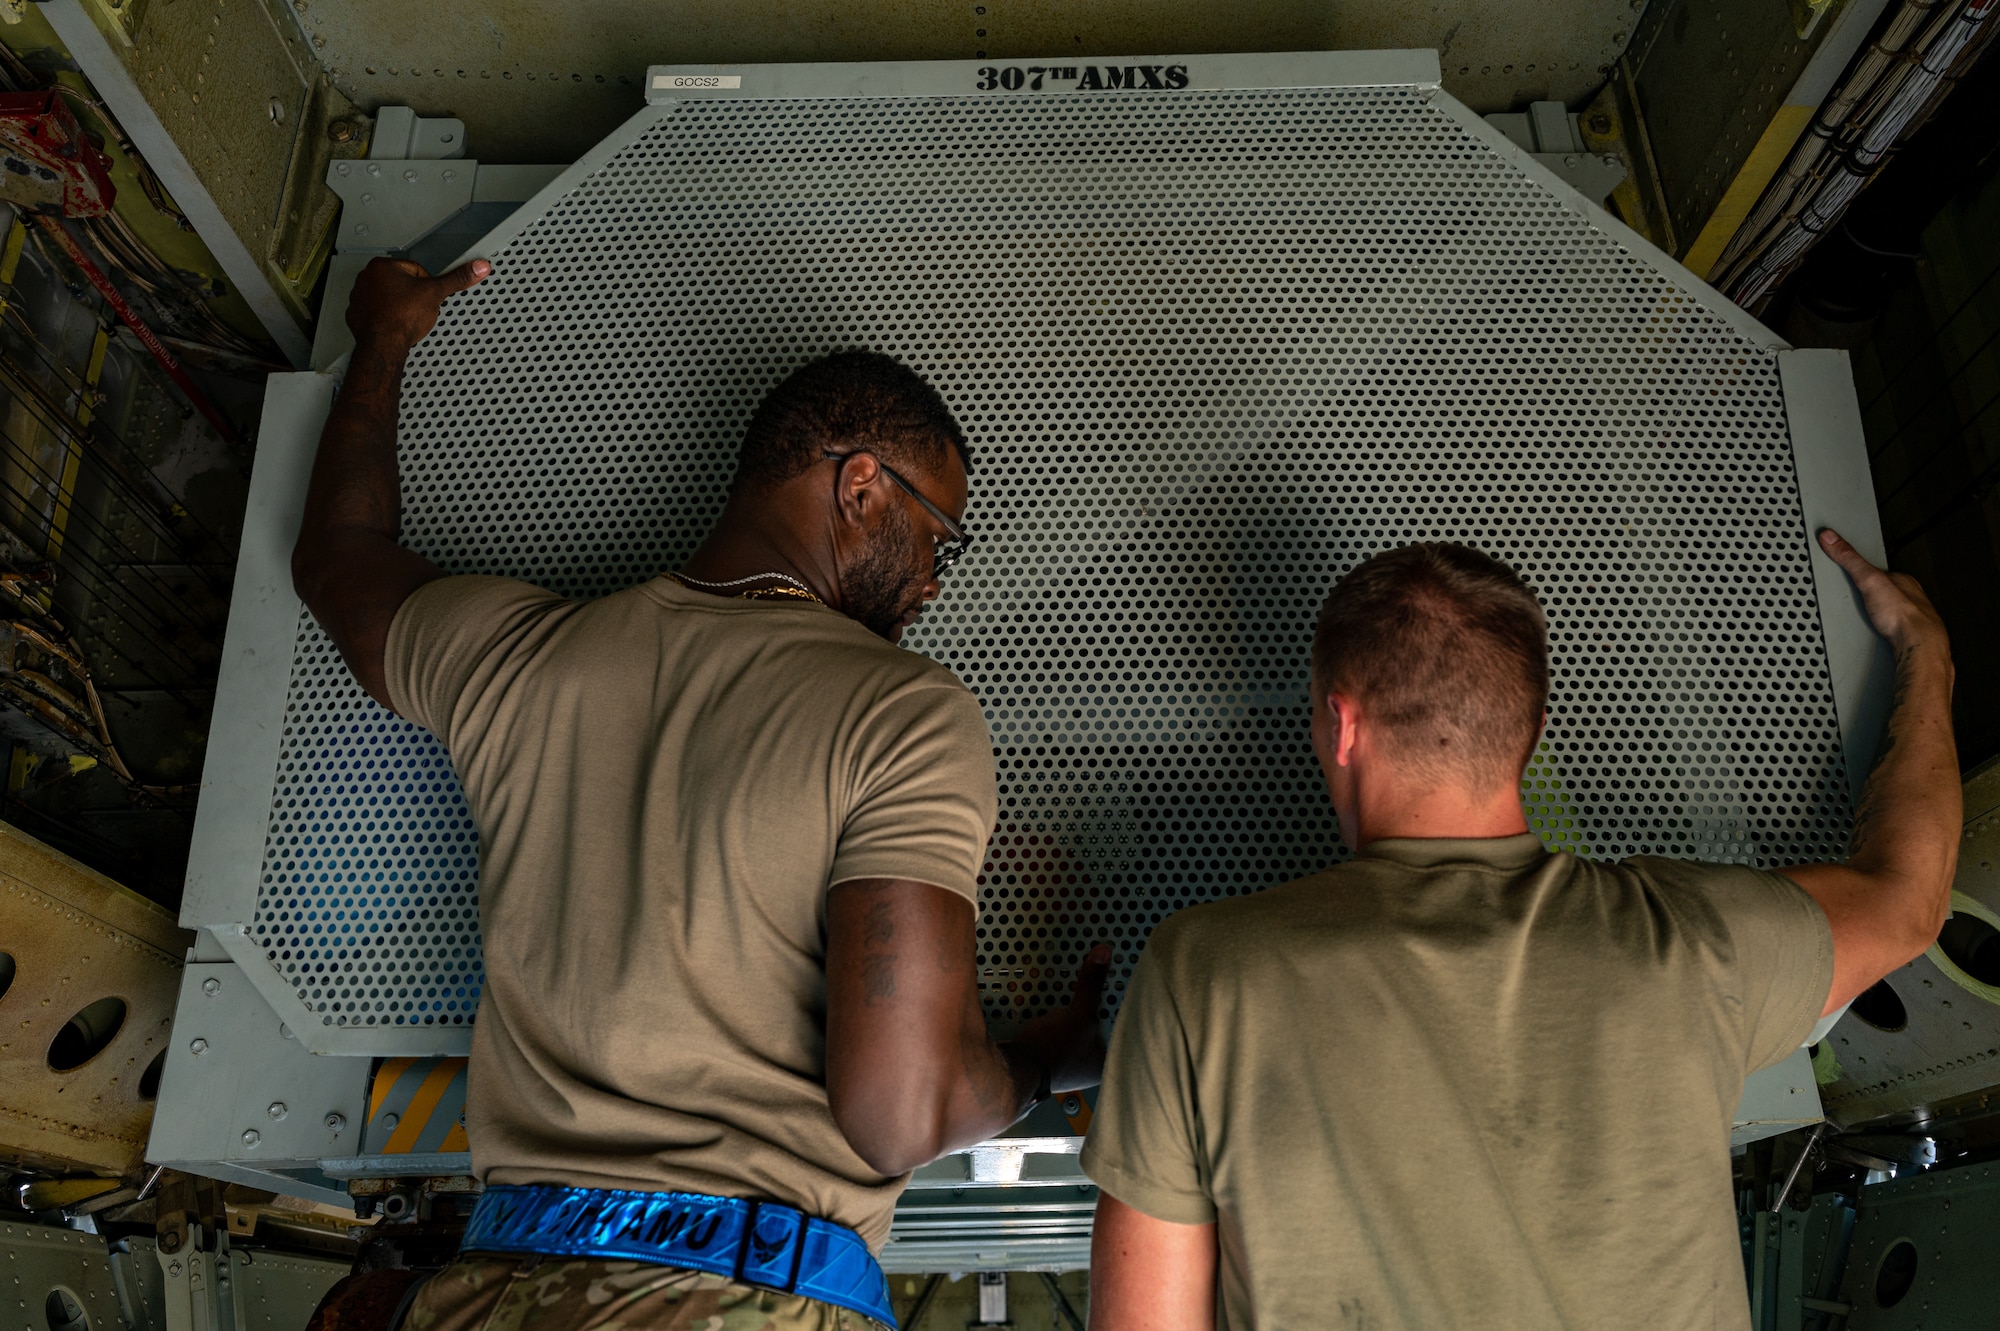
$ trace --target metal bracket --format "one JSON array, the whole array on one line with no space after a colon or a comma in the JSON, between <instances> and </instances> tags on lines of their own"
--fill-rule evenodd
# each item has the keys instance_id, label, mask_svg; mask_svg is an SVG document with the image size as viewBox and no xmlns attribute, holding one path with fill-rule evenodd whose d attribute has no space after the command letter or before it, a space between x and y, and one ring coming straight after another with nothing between
<instances>
[{"instance_id":1,"label":"metal bracket","mask_svg":"<svg viewBox=\"0 0 2000 1331\"><path fill-rule=\"evenodd\" d=\"M166 1331L234 1331L233 1300L230 1296L229 1241L226 1233L215 1233L213 1251L204 1250L199 1226L191 1227L190 1243L176 1253L159 1252L157 1256L164 1278Z\"/></svg>"},{"instance_id":2,"label":"metal bracket","mask_svg":"<svg viewBox=\"0 0 2000 1331\"><path fill-rule=\"evenodd\" d=\"M464 122L454 118L426 118L417 116L413 109L405 106L386 106L378 109L368 155L370 161L462 159L466 148Z\"/></svg>"},{"instance_id":3,"label":"metal bracket","mask_svg":"<svg viewBox=\"0 0 2000 1331\"><path fill-rule=\"evenodd\" d=\"M196 1226L189 1229L190 1242L174 1253L159 1252L157 1258L164 1281L165 1331L253 1331L257 1327L305 1326L325 1293L351 1270L345 1258L234 1247L227 1231Z\"/></svg>"},{"instance_id":4,"label":"metal bracket","mask_svg":"<svg viewBox=\"0 0 2000 1331\"><path fill-rule=\"evenodd\" d=\"M370 1064L365 1058L315 1057L279 1018L234 963L192 963L186 968L148 1154L155 1163L334 1205L346 1204L345 1192L319 1172L318 1161L359 1140L366 1107Z\"/></svg>"},{"instance_id":5,"label":"metal bracket","mask_svg":"<svg viewBox=\"0 0 2000 1331\"><path fill-rule=\"evenodd\" d=\"M328 183L343 200L343 213L327 275L311 360L314 370L327 370L352 348L353 339L345 321L346 303L355 278L373 257L423 248L414 258L436 264L486 233L514 209L532 199L567 169L558 165L491 165L445 157L392 159L376 154L366 161L337 163L329 169ZM441 144L456 121L417 119L417 136ZM383 108L383 116L408 108ZM463 148L462 133L455 141Z\"/></svg>"},{"instance_id":6,"label":"metal bracket","mask_svg":"<svg viewBox=\"0 0 2000 1331\"><path fill-rule=\"evenodd\" d=\"M1592 153L1585 145L1578 114L1568 112L1561 102L1540 101L1532 103L1527 113L1498 113L1485 116L1485 120L1583 195L1594 201L1604 201L1629 173L1617 155Z\"/></svg>"},{"instance_id":7,"label":"metal bracket","mask_svg":"<svg viewBox=\"0 0 2000 1331\"><path fill-rule=\"evenodd\" d=\"M477 162L422 160L370 160L360 162L340 161L328 168L327 183L343 202L336 246L343 252L387 253L407 249L471 204Z\"/></svg>"}]
</instances>

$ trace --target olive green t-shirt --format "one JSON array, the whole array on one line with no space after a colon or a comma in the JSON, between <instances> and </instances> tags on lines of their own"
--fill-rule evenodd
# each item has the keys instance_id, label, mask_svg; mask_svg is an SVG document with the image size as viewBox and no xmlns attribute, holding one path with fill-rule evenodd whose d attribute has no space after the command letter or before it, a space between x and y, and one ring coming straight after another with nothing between
<instances>
[{"instance_id":1,"label":"olive green t-shirt","mask_svg":"<svg viewBox=\"0 0 2000 1331\"><path fill-rule=\"evenodd\" d=\"M978 703L945 667L891 645L842 615L811 602L729 600L694 592L664 578L585 604L500 577L452 577L423 586L396 615L387 644L388 690L397 712L434 732L451 755L480 835L480 907L486 981L474 1029L466 1113L474 1170L485 1182L676 1190L777 1200L849 1227L879 1248L903 1180L874 1172L850 1147L831 1116L825 1085L825 894L834 883L882 877L928 883L971 898L998 806L990 741Z\"/></svg>"},{"instance_id":2,"label":"olive green t-shirt","mask_svg":"<svg viewBox=\"0 0 2000 1331\"><path fill-rule=\"evenodd\" d=\"M1613 866L1546 852L1531 834L1495 840L1382 840L1349 864L1251 896L1185 909L1154 932L1124 1000L1082 1166L1110 1195L1159 1220L1217 1224L1220 1308L1230 1328L1442 1331L1447 1328L1749 1328L1731 1182L1729 1134L1747 1073L1780 1062L1806 1038L1832 985L1832 932L1816 903L1783 877L1747 868L1638 858Z\"/></svg>"}]
</instances>

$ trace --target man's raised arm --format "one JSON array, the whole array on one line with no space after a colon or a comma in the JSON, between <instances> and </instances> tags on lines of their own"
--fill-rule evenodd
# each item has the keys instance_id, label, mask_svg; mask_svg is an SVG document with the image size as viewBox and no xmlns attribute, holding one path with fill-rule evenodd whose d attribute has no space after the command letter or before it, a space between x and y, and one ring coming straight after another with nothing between
<instances>
[{"instance_id":1,"label":"man's raised arm","mask_svg":"<svg viewBox=\"0 0 2000 1331\"><path fill-rule=\"evenodd\" d=\"M1815 898L1828 917L1834 940L1834 978L1824 1011L1830 1014L1929 947L1947 918L1962 821L1960 781L1949 707L1954 674L1945 627L1915 579L1875 567L1831 530L1819 533L1822 547L1849 575L1863 599L1870 621L1889 643L1896 659L1895 699L1883 741L1857 810L1853 852L1846 865L1800 865L1780 871Z\"/></svg>"},{"instance_id":2,"label":"man's raised arm","mask_svg":"<svg viewBox=\"0 0 2000 1331\"><path fill-rule=\"evenodd\" d=\"M966 899L937 886L901 880L872 879L843 882L830 889L827 907L827 1085L833 1117L849 1143L870 1166L885 1175L899 1175L948 1151L992 1137L1031 1108L1037 1091L1055 1093L1097 1084L1104 1061L1098 1011L1109 966L1109 948L1099 944L1086 959L1071 1003L1030 1023L1014 1042L997 1045L988 1033L979 997L973 907Z\"/></svg>"},{"instance_id":3,"label":"man's raised arm","mask_svg":"<svg viewBox=\"0 0 2000 1331\"><path fill-rule=\"evenodd\" d=\"M322 434L292 560L294 586L364 689L388 707L384 655L389 629L398 609L415 589L443 575L429 560L400 546L400 485L396 448L399 402L405 363L410 350L433 328L444 299L483 280L491 266L479 259L434 278L412 261L375 259L357 277L345 316L357 340L350 364Z\"/></svg>"}]
</instances>

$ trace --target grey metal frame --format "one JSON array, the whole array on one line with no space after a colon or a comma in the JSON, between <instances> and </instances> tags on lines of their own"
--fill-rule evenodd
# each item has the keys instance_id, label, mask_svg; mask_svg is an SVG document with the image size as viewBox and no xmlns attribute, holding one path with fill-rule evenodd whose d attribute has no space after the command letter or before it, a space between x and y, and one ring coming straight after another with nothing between
<instances>
[{"instance_id":1,"label":"grey metal frame","mask_svg":"<svg viewBox=\"0 0 2000 1331\"><path fill-rule=\"evenodd\" d=\"M271 385L228 635L202 810L197 826L183 922L208 932L216 960L232 960L261 1003L315 1055L462 1054L470 1041L468 1027L329 1027L308 1016L296 993L243 931L255 907L300 608L289 581L288 560L314 444L337 378L334 374L276 376ZM1499 133L1436 88L1437 66L1429 52L1186 57L1191 88L1415 86L1469 133L1754 346L1778 354L1806 523L1833 522L1864 550L1879 552L1880 536L1867 490L1852 389L1838 363L1821 353L1798 353L1539 165ZM978 95L967 86L989 62L951 61L828 67L655 67L651 75L737 73L747 86L708 93L685 92L643 108L603 143L557 177L464 257L494 254L688 97ZM1836 684L1839 721L1853 778L1874 748L1884 692L1879 648L1841 574L1815 552L1813 565L1826 647ZM170 1127L181 1114L211 1114L213 1106L182 1099L172 1063L160 1121ZM343 1173L367 1172L360 1159L331 1144L321 1155ZM238 1160L244 1153L224 1142L214 1159ZM197 1164L190 1146L175 1158ZM1153 63L1120 56L1118 65Z\"/></svg>"},{"instance_id":2,"label":"grey metal frame","mask_svg":"<svg viewBox=\"0 0 2000 1331\"><path fill-rule=\"evenodd\" d=\"M1888 563L1858 404L1845 350L1787 349L1779 353L1779 368L1790 422L1800 496L1811 553L1836 707L1841 718L1851 795L1857 803L1886 723L1895 665L1886 641L1873 631L1851 582L1812 537L1822 527L1838 530L1863 556L1880 565Z\"/></svg>"}]
</instances>

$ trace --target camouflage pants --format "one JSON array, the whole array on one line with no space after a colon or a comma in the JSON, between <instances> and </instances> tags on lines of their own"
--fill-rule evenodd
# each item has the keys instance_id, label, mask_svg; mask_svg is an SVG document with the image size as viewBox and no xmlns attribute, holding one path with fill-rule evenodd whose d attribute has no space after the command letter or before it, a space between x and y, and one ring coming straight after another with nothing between
<instances>
[{"instance_id":1,"label":"camouflage pants","mask_svg":"<svg viewBox=\"0 0 2000 1331\"><path fill-rule=\"evenodd\" d=\"M402 1326L408 1331L880 1331L881 1322L818 1300L759 1289L707 1273L627 1261L463 1255L421 1287Z\"/></svg>"}]
</instances>

